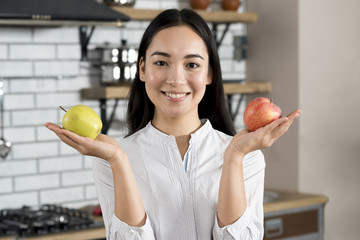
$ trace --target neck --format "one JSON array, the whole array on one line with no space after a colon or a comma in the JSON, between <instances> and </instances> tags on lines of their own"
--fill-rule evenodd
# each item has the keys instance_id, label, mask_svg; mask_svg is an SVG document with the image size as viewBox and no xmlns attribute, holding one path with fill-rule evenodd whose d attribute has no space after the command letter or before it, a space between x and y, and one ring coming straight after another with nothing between
<instances>
[{"instance_id":1,"label":"neck","mask_svg":"<svg viewBox=\"0 0 360 240\"><path fill-rule=\"evenodd\" d=\"M201 127L201 122L199 118L193 119L183 119L185 118L179 119L178 118L172 119L162 119L154 117L152 121L153 126L159 130L169 135L175 136L176 137L180 137L189 136Z\"/></svg>"},{"instance_id":2,"label":"neck","mask_svg":"<svg viewBox=\"0 0 360 240\"><path fill-rule=\"evenodd\" d=\"M158 118L154 117L153 121L152 122L153 126L159 130L169 135L171 135L175 137L181 157L183 160L185 155L185 154L189 146L190 134L194 133L195 131L201 127L201 122L199 118L193 119L175 119L167 120L162 118L162 121Z\"/></svg>"}]
</instances>

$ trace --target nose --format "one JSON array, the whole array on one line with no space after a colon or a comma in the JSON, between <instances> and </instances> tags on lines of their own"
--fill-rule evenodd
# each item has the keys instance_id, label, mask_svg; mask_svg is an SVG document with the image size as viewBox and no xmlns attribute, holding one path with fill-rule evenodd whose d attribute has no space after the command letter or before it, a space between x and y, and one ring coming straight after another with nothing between
<instances>
[{"instance_id":1,"label":"nose","mask_svg":"<svg viewBox=\"0 0 360 240\"><path fill-rule=\"evenodd\" d=\"M185 72L182 66L181 67L179 66L180 67L175 67L171 70L170 74L169 74L166 82L171 85L175 87L178 86L185 84L186 82Z\"/></svg>"}]
</instances>

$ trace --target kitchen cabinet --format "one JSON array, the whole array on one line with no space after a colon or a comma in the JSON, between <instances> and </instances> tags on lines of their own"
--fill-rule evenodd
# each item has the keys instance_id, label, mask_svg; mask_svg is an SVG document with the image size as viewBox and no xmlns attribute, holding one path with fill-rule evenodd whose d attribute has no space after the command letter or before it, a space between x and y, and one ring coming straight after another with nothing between
<instances>
[{"instance_id":1,"label":"kitchen cabinet","mask_svg":"<svg viewBox=\"0 0 360 240\"><path fill-rule=\"evenodd\" d=\"M269 192L276 195L273 200L266 203L264 203L264 240L277 239L288 239L319 240L324 239L324 209L329 198L323 195L299 193L297 192L275 191L268 190L264 193Z\"/></svg>"}]
</instances>

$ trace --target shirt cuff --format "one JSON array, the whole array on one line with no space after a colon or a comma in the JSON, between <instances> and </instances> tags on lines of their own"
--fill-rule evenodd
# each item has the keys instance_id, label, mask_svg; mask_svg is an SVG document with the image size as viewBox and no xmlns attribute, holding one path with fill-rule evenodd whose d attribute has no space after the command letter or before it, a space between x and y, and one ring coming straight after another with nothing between
<instances>
[{"instance_id":1,"label":"shirt cuff","mask_svg":"<svg viewBox=\"0 0 360 240\"><path fill-rule=\"evenodd\" d=\"M217 214L216 213L215 220L215 227L214 225L213 231L214 239L221 239L225 240L230 239L230 240L239 239L239 235L240 236L244 235L241 233L244 232L250 223L251 221L250 212L248 208L246 208L244 212L241 217L240 217L232 224L225 226L221 228L219 226L217 218Z\"/></svg>"},{"instance_id":2,"label":"shirt cuff","mask_svg":"<svg viewBox=\"0 0 360 240\"><path fill-rule=\"evenodd\" d=\"M114 214L113 213L110 229L110 239L144 239L155 240L152 228L149 220L146 215L145 225L144 223L144 225L140 227L136 227L130 226L126 223L122 221Z\"/></svg>"}]
</instances>

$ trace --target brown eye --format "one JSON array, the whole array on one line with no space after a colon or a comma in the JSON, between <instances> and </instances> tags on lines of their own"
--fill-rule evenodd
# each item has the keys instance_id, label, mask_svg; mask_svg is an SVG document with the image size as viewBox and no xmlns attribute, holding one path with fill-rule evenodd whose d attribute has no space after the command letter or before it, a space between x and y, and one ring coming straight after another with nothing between
<instances>
[{"instance_id":1,"label":"brown eye","mask_svg":"<svg viewBox=\"0 0 360 240\"><path fill-rule=\"evenodd\" d=\"M157 66L167 66L167 63L163 61L156 61L154 64Z\"/></svg>"},{"instance_id":2,"label":"brown eye","mask_svg":"<svg viewBox=\"0 0 360 240\"><path fill-rule=\"evenodd\" d=\"M195 68L199 67L199 65L195 63L188 63L186 66L190 68Z\"/></svg>"}]
</instances>

